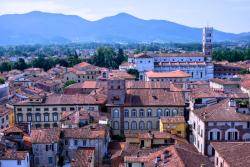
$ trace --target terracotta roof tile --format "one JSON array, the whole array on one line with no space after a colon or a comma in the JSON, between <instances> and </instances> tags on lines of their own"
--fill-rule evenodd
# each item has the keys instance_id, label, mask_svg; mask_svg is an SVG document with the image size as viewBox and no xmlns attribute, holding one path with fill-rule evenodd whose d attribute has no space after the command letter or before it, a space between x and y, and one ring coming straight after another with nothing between
<instances>
[{"instance_id":1,"label":"terracotta roof tile","mask_svg":"<svg viewBox=\"0 0 250 167\"><path fill-rule=\"evenodd\" d=\"M191 75L185 72L178 70L177 71L165 72L156 72L152 71L146 72L146 76L149 78L190 78L191 76Z\"/></svg>"},{"instance_id":2,"label":"terracotta roof tile","mask_svg":"<svg viewBox=\"0 0 250 167\"><path fill-rule=\"evenodd\" d=\"M105 130L92 129L90 128L83 127L81 128L65 129L63 129L64 138L68 138L81 139L93 139L104 138L106 134Z\"/></svg>"},{"instance_id":3,"label":"terracotta roof tile","mask_svg":"<svg viewBox=\"0 0 250 167\"><path fill-rule=\"evenodd\" d=\"M71 162L71 167L90 167L92 162L95 160L93 160L95 152L95 148L87 147L83 148L78 148Z\"/></svg>"},{"instance_id":4,"label":"terracotta roof tile","mask_svg":"<svg viewBox=\"0 0 250 167\"><path fill-rule=\"evenodd\" d=\"M219 156L223 158L226 163L231 167L249 167L250 165L250 143L248 142L215 142L211 143L212 147L218 152Z\"/></svg>"},{"instance_id":5,"label":"terracotta roof tile","mask_svg":"<svg viewBox=\"0 0 250 167\"><path fill-rule=\"evenodd\" d=\"M157 89L129 89L127 91L125 103L126 106L184 106L185 104L183 94L180 92L170 92L165 90Z\"/></svg>"},{"instance_id":6,"label":"terracotta roof tile","mask_svg":"<svg viewBox=\"0 0 250 167\"><path fill-rule=\"evenodd\" d=\"M54 128L50 128L52 129L32 129L31 134L31 139L33 144L47 144L59 142L60 138L60 133L61 133L60 129Z\"/></svg>"},{"instance_id":7,"label":"terracotta roof tile","mask_svg":"<svg viewBox=\"0 0 250 167\"><path fill-rule=\"evenodd\" d=\"M191 111L192 112L200 118L201 120L206 121L250 121L250 115L240 113L236 112L236 108L232 107L229 106L229 99L226 99L216 104L212 105L202 108Z\"/></svg>"},{"instance_id":8,"label":"terracotta roof tile","mask_svg":"<svg viewBox=\"0 0 250 167\"><path fill-rule=\"evenodd\" d=\"M27 155L28 153L29 155L28 151L17 151L12 149L9 149L5 150L3 155L0 156L0 160L25 160Z\"/></svg>"}]
</instances>

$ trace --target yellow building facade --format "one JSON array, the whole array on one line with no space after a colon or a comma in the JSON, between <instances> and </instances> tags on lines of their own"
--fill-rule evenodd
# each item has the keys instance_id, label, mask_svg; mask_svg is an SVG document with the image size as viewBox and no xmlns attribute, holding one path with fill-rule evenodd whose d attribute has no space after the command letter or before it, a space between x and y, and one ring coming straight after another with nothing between
<instances>
[{"instance_id":1,"label":"yellow building facade","mask_svg":"<svg viewBox=\"0 0 250 167\"><path fill-rule=\"evenodd\" d=\"M160 132L167 132L171 134L176 135L181 137L186 138L186 128L187 126L185 120L183 116L176 116L174 117L161 117L160 122Z\"/></svg>"}]
</instances>

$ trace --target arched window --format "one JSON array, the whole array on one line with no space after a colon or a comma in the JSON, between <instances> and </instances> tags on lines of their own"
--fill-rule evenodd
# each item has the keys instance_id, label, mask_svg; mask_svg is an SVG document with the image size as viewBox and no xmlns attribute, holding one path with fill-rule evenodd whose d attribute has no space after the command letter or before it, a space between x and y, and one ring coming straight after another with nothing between
<instances>
[{"instance_id":1,"label":"arched window","mask_svg":"<svg viewBox=\"0 0 250 167\"><path fill-rule=\"evenodd\" d=\"M116 110L113 110L112 114L113 112L112 116L113 114L113 118L119 118L119 116L120 114L118 109L114 109Z\"/></svg>"},{"instance_id":2,"label":"arched window","mask_svg":"<svg viewBox=\"0 0 250 167\"><path fill-rule=\"evenodd\" d=\"M246 141L250 141L250 133L245 133L242 137L243 140Z\"/></svg>"},{"instance_id":3,"label":"arched window","mask_svg":"<svg viewBox=\"0 0 250 167\"><path fill-rule=\"evenodd\" d=\"M140 117L144 117L144 109L140 109L139 111L139 115Z\"/></svg>"},{"instance_id":4,"label":"arched window","mask_svg":"<svg viewBox=\"0 0 250 167\"><path fill-rule=\"evenodd\" d=\"M127 118L129 117L129 110L125 109L124 112L124 117Z\"/></svg>"},{"instance_id":5,"label":"arched window","mask_svg":"<svg viewBox=\"0 0 250 167\"><path fill-rule=\"evenodd\" d=\"M118 121L114 121L113 124L113 129L117 130L118 128L119 130L119 122Z\"/></svg>"},{"instance_id":6,"label":"arched window","mask_svg":"<svg viewBox=\"0 0 250 167\"><path fill-rule=\"evenodd\" d=\"M208 139L211 140L221 140L221 131L218 129L211 129L209 132L209 134Z\"/></svg>"},{"instance_id":7,"label":"arched window","mask_svg":"<svg viewBox=\"0 0 250 167\"><path fill-rule=\"evenodd\" d=\"M18 123L19 122L23 122L23 114L22 113L18 113L17 116Z\"/></svg>"},{"instance_id":8,"label":"arched window","mask_svg":"<svg viewBox=\"0 0 250 167\"><path fill-rule=\"evenodd\" d=\"M138 129L137 128L137 123L134 121L132 121L131 125L131 129L134 130Z\"/></svg>"},{"instance_id":9,"label":"arched window","mask_svg":"<svg viewBox=\"0 0 250 167\"><path fill-rule=\"evenodd\" d=\"M164 116L170 116L170 110L168 109L167 108L164 112Z\"/></svg>"},{"instance_id":10,"label":"arched window","mask_svg":"<svg viewBox=\"0 0 250 167\"><path fill-rule=\"evenodd\" d=\"M40 122L41 120L41 114L40 113L36 113L35 116L36 122Z\"/></svg>"},{"instance_id":11,"label":"arched window","mask_svg":"<svg viewBox=\"0 0 250 167\"><path fill-rule=\"evenodd\" d=\"M160 117L162 116L162 110L161 109L157 109L157 116Z\"/></svg>"},{"instance_id":12,"label":"arched window","mask_svg":"<svg viewBox=\"0 0 250 167\"><path fill-rule=\"evenodd\" d=\"M27 122L32 122L32 113L27 113Z\"/></svg>"},{"instance_id":13,"label":"arched window","mask_svg":"<svg viewBox=\"0 0 250 167\"><path fill-rule=\"evenodd\" d=\"M49 113L44 113L44 120L45 122L49 122Z\"/></svg>"},{"instance_id":14,"label":"arched window","mask_svg":"<svg viewBox=\"0 0 250 167\"><path fill-rule=\"evenodd\" d=\"M127 130L129 129L129 123L130 122L126 121L124 123L124 129Z\"/></svg>"},{"instance_id":15,"label":"arched window","mask_svg":"<svg viewBox=\"0 0 250 167\"><path fill-rule=\"evenodd\" d=\"M136 109L132 109L131 113L131 117L137 117L137 113Z\"/></svg>"},{"instance_id":16,"label":"arched window","mask_svg":"<svg viewBox=\"0 0 250 167\"><path fill-rule=\"evenodd\" d=\"M54 122L58 121L58 113L55 112L51 115L53 115L53 120Z\"/></svg>"},{"instance_id":17,"label":"arched window","mask_svg":"<svg viewBox=\"0 0 250 167\"><path fill-rule=\"evenodd\" d=\"M144 121L140 121L139 124L139 128L140 130L144 130L145 129L145 125Z\"/></svg>"},{"instance_id":18,"label":"arched window","mask_svg":"<svg viewBox=\"0 0 250 167\"><path fill-rule=\"evenodd\" d=\"M178 111L175 109L173 109L172 112L172 116L177 116L178 115Z\"/></svg>"},{"instance_id":19,"label":"arched window","mask_svg":"<svg viewBox=\"0 0 250 167\"><path fill-rule=\"evenodd\" d=\"M147 112L147 117L152 117L152 109L148 109Z\"/></svg>"},{"instance_id":20,"label":"arched window","mask_svg":"<svg viewBox=\"0 0 250 167\"><path fill-rule=\"evenodd\" d=\"M239 138L239 134L238 130L234 129L230 129L226 131L225 134L225 140L234 141L234 140L238 140Z\"/></svg>"},{"instance_id":21,"label":"arched window","mask_svg":"<svg viewBox=\"0 0 250 167\"><path fill-rule=\"evenodd\" d=\"M147 121L147 129L150 130L152 129L152 121Z\"/></svg>"}]
</instances>

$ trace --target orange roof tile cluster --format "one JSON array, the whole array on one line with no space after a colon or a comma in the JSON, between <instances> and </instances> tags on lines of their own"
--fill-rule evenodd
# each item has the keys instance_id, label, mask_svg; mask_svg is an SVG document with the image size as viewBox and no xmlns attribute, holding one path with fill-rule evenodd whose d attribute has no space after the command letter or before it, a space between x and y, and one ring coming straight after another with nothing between
<instances>
[{"instance_id":1,"label":"orange roof tile cluster","mask_svg":"<svg viewBox=\"0 0 250 167\"><path fill-rule=\"evenodd\" d=\"M170 90L170 84L169 82L157 81L126 81L126 89L165 89Z\"/></svg>"},{"instance_id":2,"label":"orange roof tile cluster","mask_svg":"<svg viewBox=\"0 0 250 167\"><path fill-rule=\"evenodd\" d=\"M227 96L224 93L216 91L210 88L202 87L197 87L199 88L195 88L190 91L192 91L190 96L195 99L198 98L211 98L209 97L214 98L212 97L217 98L215 97L222 98Z\"/></svg>"},{"instance_id":3,"label":"orange roof tile cluster","mask_svg":"<svg viewBox=\"0 0 250 167\"><path fill-rule=\"evenodd\" d=\"M82 139L97 139L101 138L99 139L105 138L106 133L104 129L94 129L83 127L81 128L65 129L63 129L64 138Z\"/></svg>"},{"instance_id":4,"label":"orange roof tile cluster","mask_svg":"<svg viewBox=\"0 0 250 167\"><path fill-rule=\"evenodd\" d=\"M109 78L110 80L115 79L120 79L131 80L135 80L136 77L133 75L129 74L125 71L116 70L112 70L109 74Z\"/></svg>"},{"instance_id":5,"label":"orange roof tile cluster","mask_svg":"<svg viewBox=\"0 0 250 167\"><path fill-rule=\"evenodd\" d=\"M79 148L77 149L73 158L71 161L71 162L70 166L73 167L90 167L92 162L94 162L94 160L95 148L93 147L94 148L88 147L84 147L86 148Z\"/></svg>"},{"instance_id":6,"label":"orange roof tile cluster","mask_svg":"<svg viewBox=\"0 0 250 167\"><path fill-rule=\"evenodd\" d=\"M0 156L0 160L25 160L28 154L29 154L28 151L17 151L13 149L8 149L3 152L5 153Z\"/></svg>"},{"instance_id":7,"label":"orange roof tile cluster","mask_svg":"<svg viewBox=\"0 0 250 167\"><path fill-rule=\"evenodd\" d=\"M197 150L190 144L183 144L179 145L169 146L166 151L167 151L169 156L168 157L165 162L164 160L160 162L159 166L162 167L176 167L174 166L183 167L199 167L203 165L203 166L208 167L212 167L214 166L213 162L210 161L208 157L201 154L197 152Z\"/></svg>"},{"instance_id":8,"label":"orange roof tile cluster","mask_svg":"<svg viewBox=\"0 0 250 167\"><path fill-rule=\"evenodd\" d=\"M241 82L241 87L242 87L249 90L250 88L250 80L244 80L246 81Z\"/></svg>"},{"instance_id":9,"label":"orange roof tile cluster","mask_svg":"<svg viewBox=\"0 0 250 167\"><path fill-rule=\"evenodd\" d=\"M173 123L185 123L185 119L184 116L175 116L173 117L162 117L160 118L161 122L165 124L170 123L170 124Z\"/></svg>"},{"instance_id":10,"label":"orange roof tile cluster","mask_svg":"<svg viewBox=\"0 0 250 167\"><path fill-rule=\"evenodd\" d=\"M211 144L213 148L214 148L217 153L218 151L219 156L223 158L224 161L228 166L233 167L249 167L250 165L250 160L249 162L250 156L250 143L248 142L215 142L211 143Z\"/></svg>"},{"instance_id":11,"label":"orange roof tile cluster","mask_svg":"<svg viewBox=\"0 0 250 167\"><path fill-rule=\"evenodd\" d=\"M180 92L172 92L164 90L158 89L129 89L127 91L125 103L126 106L184 106L185 104L183 94Z\"/></svg>"},{"instance_id":12,"label":"orange roof tile cluster","mask_svg":"<svg viewBox=\"0 0 250 167\"><path fill-rule=\"evenodd\" d=\"M5 129L4 129L3 133L4 131L4 134L15 133L24 133L23 130L15 126L11 127L9 127Z\"/></svg>"},{"instance_id":13,"label":"orange roof tile cluster","mask_svg":"<svg viewBox=\"0 0 250 167\"><path fill-rule=\"evenodd\" d=\"M31 138L32 144L48 144L55 143L59 142L60 138L60 133L61 133L60 129L56 128L51 128L49 129L32 129L31 134Z\"/></svg>"},{"instance_id":14,"label":"orange roof tile cluster","mask_svg":"<svg viewBox=\"0 0 250 167\"><path fill-rule=\"evenodd\" d=\"M225 122L232 121L237 121L241 122L242 121L246 122L250 121L250 115L244 114L237 112L235 107L230 107L229 104L229 99L225 99L220 102L213 105L208 106L203 108L197 109L193 111L190 112L192 112L196 115L202 120L206 122L211 121L227 121Z\"/></svg>"},{"instance_id":15,"label":"orange roof tile cluster","mask_svg":"<svg viewBox=\"0 0 250 167\"><path fill-rule=\"evenodd\" d=\"M73 104L82 104L80 105L87 104L91 104L100 105L105 103L107 98L105 95L97 94L92 95L91 93L90 95L78 94L71 95L65 94L51 94L53 95L48 95L43 103L31 103L28 101L22 101L16 104L19 105L59 105L66 104L64 105Z\"/></svg>"},{"instance_id":16,"label":"orange roof tile cluster","mask_svg":"<svg viewBox=\"0 0 250 167\"><path fill-rule=\"evenodd\" d=\"M152 71L146 72L146 76L149 78L187 78L191 77L191 75L185 72L178 70L177 71L165 72L156 72Z\"/></svg>"}]
</instances>

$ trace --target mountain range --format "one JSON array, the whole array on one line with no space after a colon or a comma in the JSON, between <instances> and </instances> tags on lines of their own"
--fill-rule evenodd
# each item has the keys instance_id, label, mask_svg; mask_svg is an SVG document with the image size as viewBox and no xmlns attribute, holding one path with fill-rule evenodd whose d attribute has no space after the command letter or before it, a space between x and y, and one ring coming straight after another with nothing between
<instances>
[{"instance_id":1,"label":"mountain range","mask_svg":"<svg viewBox=\"0 0 250 167\"><path fill-rule=\"evenodd\" d=\"M90 21L74 15L68 15L51 13L47 13L36 11L24 14L9 14L0 16L0 45L23 44L42 44L55 43L88 42L106 42L110 43L114 42L119 43L142 42L144 43L155 42L179 42L183 43L192 42L201 42L202 29L191 27L164 20L144 20L133 16L126 13L122 13L95 21ZM250 41L250 33L240 33L242 34L226 33L218 30L214 30L214 39L216 42L229 41Z\"/></svg>"}]
</instances>

